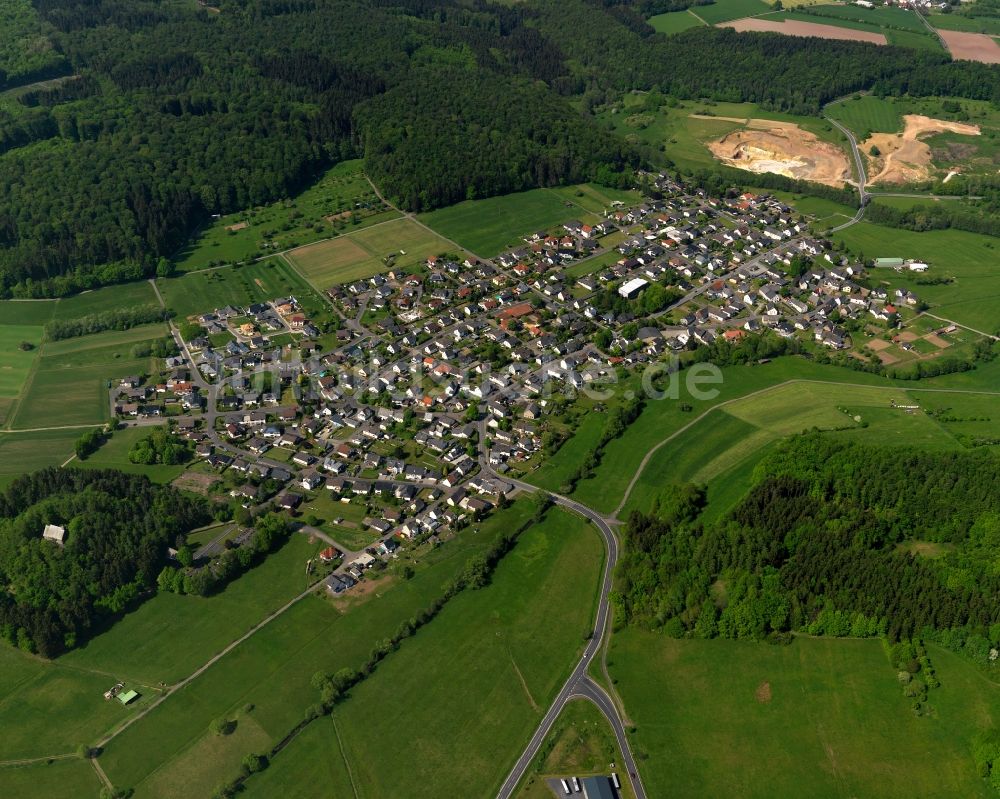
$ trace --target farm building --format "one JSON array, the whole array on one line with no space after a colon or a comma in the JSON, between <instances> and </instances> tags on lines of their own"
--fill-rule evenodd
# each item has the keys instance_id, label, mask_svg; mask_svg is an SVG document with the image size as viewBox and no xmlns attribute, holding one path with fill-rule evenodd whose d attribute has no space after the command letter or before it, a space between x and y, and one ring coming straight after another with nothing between
<instances>
[{"instance_id":1,"label":"farm building","mask_svg":"<svg viewBox=\"0 0 1000 799\"><path fill-rule=\"evenodd\" d=\"M875 258L875 266L879 268L898 268L903 266L904 262L902 258L891 257L889 258Z\"/></svg>"}]
</instances>

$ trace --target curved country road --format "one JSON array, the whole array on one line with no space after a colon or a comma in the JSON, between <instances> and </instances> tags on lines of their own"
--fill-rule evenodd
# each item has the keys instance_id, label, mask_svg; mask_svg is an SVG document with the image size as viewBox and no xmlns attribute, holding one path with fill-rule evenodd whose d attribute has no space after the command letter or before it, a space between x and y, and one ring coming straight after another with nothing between
<instances>
[{"instance_id":1,"label":"curved country road","mask_svg":"<svg viewBox=\"0 0 1000 799\"><path fill-rule=\"evenodd\" d=\"M610 612L609 599L618 552L618 542L611 525L612 519L606 518L587 506L562 495L546 492L555 504L583 516L595 525L603 538L607 550L594 628L580 659L538 726L530 741L499 790L497 799L509 799L526 773L555 721L568 701L575 698L586 698L593 702L605 716L613 729L621 750L627 778L631 783L636 799L647 799L627 738L621 716L615 703L603 688L595 683L587 674L590 663L601 650L607 631ZM535 492L541 490L536 486L496 474L489 463L489 454L484 447L481 451L480 465L485 475L513 484L519 490ZM484 425L480 424L480 444L486 441Z\"/></svg>"}]
</instances>

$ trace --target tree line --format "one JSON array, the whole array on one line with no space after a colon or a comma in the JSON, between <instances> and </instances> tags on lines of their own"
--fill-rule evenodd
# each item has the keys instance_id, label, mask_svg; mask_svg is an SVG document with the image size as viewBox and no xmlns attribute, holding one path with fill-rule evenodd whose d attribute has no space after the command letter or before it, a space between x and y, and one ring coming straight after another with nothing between
<instances>
[{"instance_id":1,"label":"tree line","mask_svg":"<svg viewBox=\"0 0 1000 799\"><path fill-rule=\"evenodd\" d=\"M73 319L53 320L45 325L44 332L46 339L54 341L92 334L110 330L125 330L142 325L163 321L171 317L171 312L153 304L148 304L100 312Z\"/></svg>"}]
</instances>

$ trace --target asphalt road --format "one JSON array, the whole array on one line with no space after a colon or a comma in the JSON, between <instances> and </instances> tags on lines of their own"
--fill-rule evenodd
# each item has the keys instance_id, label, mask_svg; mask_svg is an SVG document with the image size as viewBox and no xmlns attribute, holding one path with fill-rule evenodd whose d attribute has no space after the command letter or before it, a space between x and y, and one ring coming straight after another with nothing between
<instances>
[{"instance_id":1,"label":"asphalt road","mask_svg":"<svg viewBox=\"0 0 1000 799\"><path fill-rule=\"evenodd\" d=\"M620 745L628 779L637 799L647 798L632 754L621 717L615 704L604 690L590 679L587 673L591 661L598 656L606 635L610 613L609 596L612 587L614 567L618 556L618 542L611 525L612 521L585 505L562 495L548 493L553 502L586 518L596 526L604 540L607 551L594 629L579 661L546 713L525 749L517 761L498 792L498 799L509 799L526 773L555 721L568 701L574 698L586 698L594 702L608 720ZM512 484L518 489L531 492L539 491L538 487L496 473L489 464L489 453L483 448L479 464L486 475ZM480 422L480 443L485 442L487 432L484 424Z\"/></svg>"}]
</instances>

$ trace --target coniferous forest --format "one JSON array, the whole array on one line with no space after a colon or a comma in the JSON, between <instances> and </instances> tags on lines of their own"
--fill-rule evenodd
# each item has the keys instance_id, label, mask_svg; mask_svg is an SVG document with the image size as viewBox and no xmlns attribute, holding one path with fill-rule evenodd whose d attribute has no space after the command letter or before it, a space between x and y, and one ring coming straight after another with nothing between
<instances>
[{"instance_id":1,"label":"coniferous forest","mask_svg":"<svg viewBox=\"0 0 1000 799\"><path fill-rule=\"evenodd\" d=\"M948 60L947 55L840 41L820 41L701 27L666 39L643 22L649 1L541 0L511 6L486 0L223 0L205 7L140 0L36 0L20 4L21 24L45 41L45 63L27 63L24 53L0 51L0 89L55 75L66 78L26 89L0 109L0 296L52 296L153 274L158 257L174 253L206 218L289 196L337 160L364 155L367 169L395 202L415 211L536 186L591 179L616 184L638 164L639 156L597 124L588 109L617 92L654 88L673 96L755 101L769 108L812 114L831 98L859 89L1000 100L1000 67Z\"/></svg>"},{"instance_id":2,"label":"coniferous forest","mask_svg":"<svg viewBox=\"0 0 1000 799\"><path fill-rule=\"evenodd\" d=\"M983 657L1000 639L1000 496L995 489L996 458L988 452L941 453L843 443L816 434L791 439L758 466L755 485L736 507L718 522L706 525L697 520L706 500L704 490L693 485L665 487L652 515L633 514L627 523L617 602L619 621L658 627L675 636L761 638L797 631L838 636L887 636L893 641L922 635L958 649L972 648Z\"/></svg>"}]
</instances>

